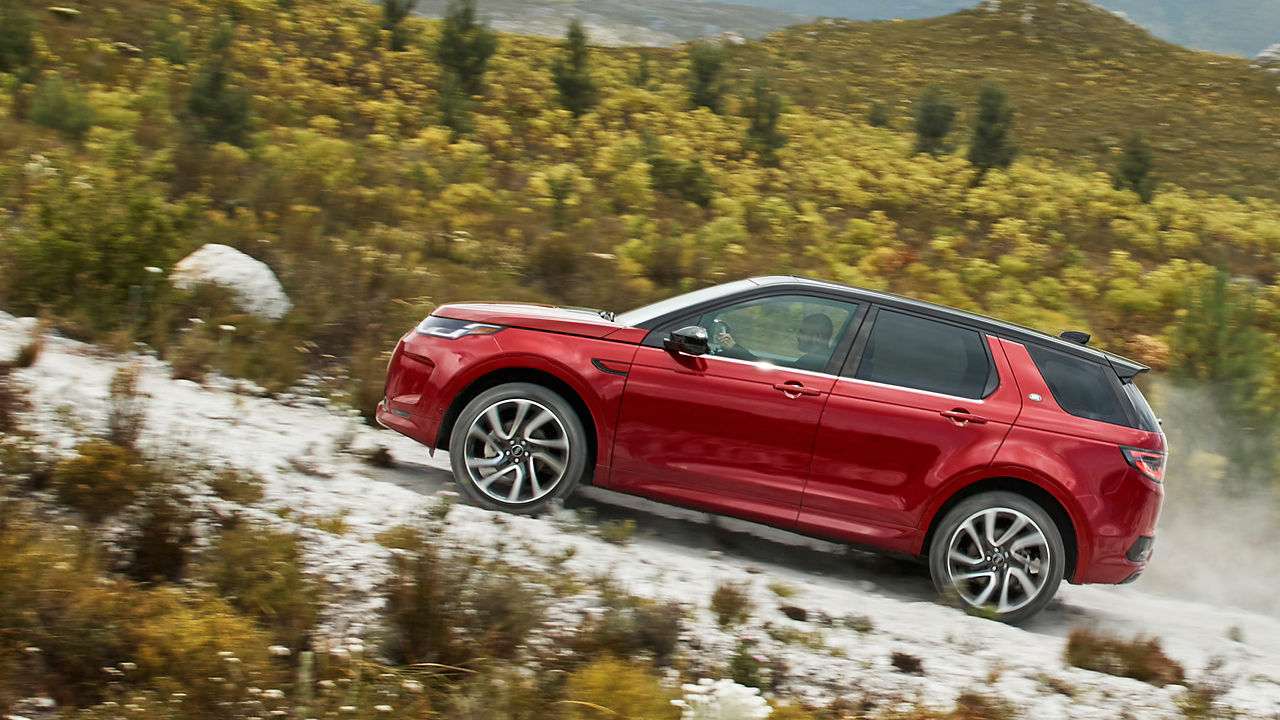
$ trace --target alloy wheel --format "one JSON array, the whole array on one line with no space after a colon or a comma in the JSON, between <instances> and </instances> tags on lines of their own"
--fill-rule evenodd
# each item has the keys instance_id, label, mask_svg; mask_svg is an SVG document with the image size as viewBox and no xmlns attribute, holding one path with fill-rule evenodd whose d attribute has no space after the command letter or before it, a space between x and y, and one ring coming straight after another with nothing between
<instances>
[{"instance_id":1,"label":"alloy wheel","mask_svg":"<svg viewBox=\"0 0 1280 720\"><path fill-rule=\"evenodd\" d=\"M975 608L994 608L997 613L1004 614L1021 609L1036 599L1050 581L1051 555L1049 542L1043 530L1027 515L1016 509L1004 507L988 507L973 513L963 520L952 534L947 547L946 568L953 587L964 602Z\"/></svg>"},{"instance_id":2,"label":"alloy wheel","mask_svg":"<svg viewBox=\"0 0 1280 720\"><path fill-rule=\"evenodd\" d=\"M475 489L492 500L505 505L516 505L532 503L552 493L565 477L571 450L568 431L554 412L539 402L522 398L497 400L478 414L466 432L463 451L465 467Z\"/></svg>"}]
</instances>

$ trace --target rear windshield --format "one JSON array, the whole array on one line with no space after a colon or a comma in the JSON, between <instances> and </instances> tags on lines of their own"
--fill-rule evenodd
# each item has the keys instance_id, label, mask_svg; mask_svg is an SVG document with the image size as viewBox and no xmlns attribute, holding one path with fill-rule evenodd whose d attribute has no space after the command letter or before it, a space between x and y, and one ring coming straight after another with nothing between
<instances>
[{"instance_id":1,"label":"rear windshield","mask_svg":"<svg viewBox=\"0 0 1280 720\"><path fill-rule=\"evenodd\" d=\"M1108 366L1043 347L1027 345L1028 351L1038 367L1058 404L1067 412L1073 415L1103 422L1130 427L1141 427L1130 393L1123 389L1114 371ZM1135 386L1134 391L1141 397Z\"/></svg>"},{"instance_id":2,"label":"rear windshield","mask_svg":"<svg viewBox=\"0 0 1280 720\"><path fill-rule=\"evenodd\" d=\"M1155 432L1160 432L1160 422L1136 383L1131 381L1124 383L1123 387L1137 414L1139 429Z\"/></svg>"}]
</instances>

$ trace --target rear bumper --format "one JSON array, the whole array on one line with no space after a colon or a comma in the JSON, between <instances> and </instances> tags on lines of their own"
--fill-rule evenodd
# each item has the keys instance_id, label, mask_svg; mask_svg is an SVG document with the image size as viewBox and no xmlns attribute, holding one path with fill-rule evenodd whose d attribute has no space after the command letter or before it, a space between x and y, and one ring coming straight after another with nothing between
<instances>
[{"instance_id":1,"label":"rear bumper","mask_svg":"<svg viewBox=\"0 0 1280 720\"><path fill-rule=\"evenodd\" d=\"M1163 486L1153 482L1134 471L1114 492L1094 499L1098 501L1091 519L1093 544L1089 557L1081 557L1073 583L1119 584L1130 581L1148 565L1156 543L1156 525L1164 497Z\"/></svg>"}]
</instances>

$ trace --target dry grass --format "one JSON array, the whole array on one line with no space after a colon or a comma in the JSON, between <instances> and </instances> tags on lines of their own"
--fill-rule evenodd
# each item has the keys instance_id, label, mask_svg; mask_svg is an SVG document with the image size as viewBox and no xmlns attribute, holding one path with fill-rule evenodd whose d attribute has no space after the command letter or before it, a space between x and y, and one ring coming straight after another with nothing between
<instances>
[{"instance_id":1,"label":"dry grass","mask_svg":"<svg viewBox=\"0 0 1280 720\"><path fill-rule=\"evenodd\" d=\"M1132 639L1124 639L1108 633L1078 627L1070 633L1065 651L1065 661L1070 665L1109 674L1136 679L1158 686L1184 683L1185 673L1182 665L1167 656L1163 651L1159 639L1136 637Z\"/></svg>"}]
</instances>

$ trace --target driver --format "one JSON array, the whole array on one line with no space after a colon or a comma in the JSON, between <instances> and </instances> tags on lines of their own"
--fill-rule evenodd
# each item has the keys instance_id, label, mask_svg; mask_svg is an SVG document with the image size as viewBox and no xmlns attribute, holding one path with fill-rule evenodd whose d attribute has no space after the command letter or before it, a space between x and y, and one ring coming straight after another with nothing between
<instances>
[{"instance_id":1,"label":"driver","mask_svg":"<svg viewBox=\"0 0 1280 720\"><path fill-rule=\"evenodd\" d=\"M822 313L813 313L804 317L797 331L797 347L804 354L792 363L796 368L817 371L824 368L830 356L830 343L834 328L830 317ZM737 359L755 361L759 358L736 342L725 326L716 336L716 341L720 346L720 355Z\"/></svg>"}]
</instances>

